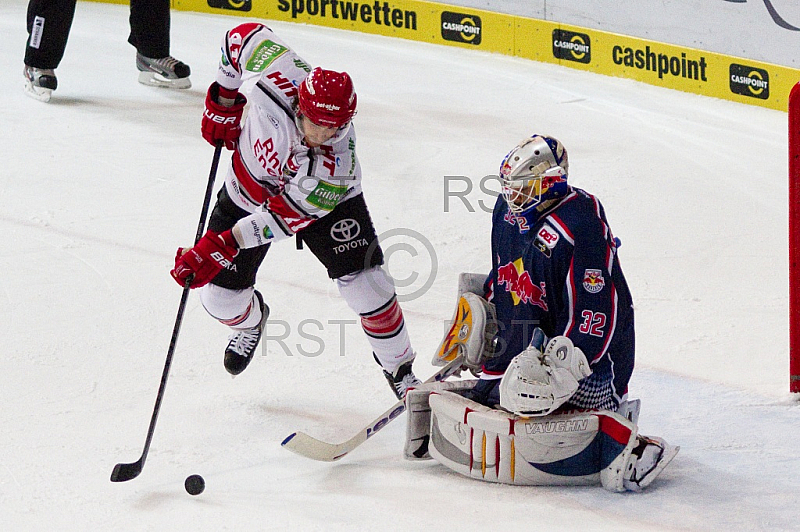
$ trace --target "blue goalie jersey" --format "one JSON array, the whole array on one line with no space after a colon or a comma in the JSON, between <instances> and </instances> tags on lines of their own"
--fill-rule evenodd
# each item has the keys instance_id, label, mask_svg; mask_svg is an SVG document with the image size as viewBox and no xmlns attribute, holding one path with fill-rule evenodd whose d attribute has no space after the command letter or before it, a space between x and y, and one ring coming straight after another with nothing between
<instances>
[{"instance_id":1,"label":"blue goalie jersey","mask_svg":"<svg viewBox=\"0 0 800 532\"><path fill-rule=\"evenodd\" d=\"M487 294L496 307L499 329L495 356L484 365L486 376L503 374L513 358L528 346L535 328L540 327L548 337L561 335L569 337L585 354L591 365L592 375L580 381L579 389L564 407L568 408L616 410L625 396L634 364L634 315L631 295L617 257L618 244L612 234L602 205L595 197L573 186L569 193L556 204L540 213L534 209L519 215L510 212L501 195L493 211L492 240L493 269L486 282Z\"/></svg>"}]
</instances>

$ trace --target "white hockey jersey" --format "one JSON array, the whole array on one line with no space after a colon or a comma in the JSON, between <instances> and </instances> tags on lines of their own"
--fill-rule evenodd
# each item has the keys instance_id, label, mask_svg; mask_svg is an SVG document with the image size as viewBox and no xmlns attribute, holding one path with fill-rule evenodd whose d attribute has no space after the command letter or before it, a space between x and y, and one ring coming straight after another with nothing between
<instances>
[{"instance_id":1,"label":"white hockey jersey","mask_svg":"<svg viewBox=\"0 0 800 532\"><path fill-rule=\"evenodd\" d=\"M320 147L312 148L304 143L295 112L298 87L312 69L264 24L245 23L227 32L222 44L222 53L216 81L228 89L239 90L247 79L258 78L248 95L249 108L226 180L226 189L234 203L251 214L237 223L241 247L248 248L287 238L333 210L337 204L361 193L361 168L355 153L356 137L352 124L341 128L333 138Z\"/></svg>"}]
</instances>

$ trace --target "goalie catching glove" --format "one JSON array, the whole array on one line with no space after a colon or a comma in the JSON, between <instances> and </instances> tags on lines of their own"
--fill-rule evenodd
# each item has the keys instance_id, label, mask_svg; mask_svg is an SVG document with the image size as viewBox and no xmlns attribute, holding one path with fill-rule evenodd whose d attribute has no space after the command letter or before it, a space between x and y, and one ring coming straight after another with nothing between
<instances>
[{"instance_id":1,"label":"goalie catching glove","mask_svg":"<svg viewBox=\"0 0 800 532\"><path fill-rule=\"evenodd\" d=\"M543 416L549 414L568 401L577 390L579 381L592 373L585 355L569 338L563 336L553 337L542 350L547 338L541 329L537 328L534 332L530 346L512 360L500 383L500 405L507 410L521 416Z\"/></svg>"}]
</instances>

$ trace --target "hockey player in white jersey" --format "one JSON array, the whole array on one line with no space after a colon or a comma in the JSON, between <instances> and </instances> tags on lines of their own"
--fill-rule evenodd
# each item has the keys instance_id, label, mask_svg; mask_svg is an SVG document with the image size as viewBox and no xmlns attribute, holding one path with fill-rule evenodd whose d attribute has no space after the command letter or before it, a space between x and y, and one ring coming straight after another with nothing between
<instances>
[{"instance_id":1,"label":"hockey player in white jersey","mask_svg":"<svg viewBox=\"0 0 800 532\"><path fill-rule=\"evenodd\" d=\"M201 302L211 316L233 329L225 352L224 366L233 376L242 372L252 360L269 312L261 292L255 289L256 274L271 244L294 237L302 240L326 268L348 305L359 315L363 329L394 393L401 399L409 388L419 384L412 370L414 355L391 278L382 266L383 256L361 189L361 169L356 153L356 133L352 123L358 100L349 74L311 67L262 23L245 23L227 32L222 43L222 55L215 81L208 90L201 134L212 146L220 142L233 151L232 163L211 215L208 231L193 249L179 249L172 274L178 283L200 289ZM246 119L241 121L247 99L239 90L248 78L256 78Z\"/></svg>"}]
</instances>

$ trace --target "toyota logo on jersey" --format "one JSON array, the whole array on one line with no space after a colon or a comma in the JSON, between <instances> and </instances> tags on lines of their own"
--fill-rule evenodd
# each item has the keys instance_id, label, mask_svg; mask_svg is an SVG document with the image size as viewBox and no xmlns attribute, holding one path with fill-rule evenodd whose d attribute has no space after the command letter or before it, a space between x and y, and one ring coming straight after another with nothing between
<instances>
[{"instance_id":1,"label":"toyota logo on jersey","mask_svg":"<svg viewBox=\"0 0 800 532\"><path fill-rule=\"evenodd\" d=\"M347 242L352 240L360 234L360 225L355 219L343 219L335 223L332 227L330 232L331 238L338 242Z\"/></svg>"}]
</instances>

